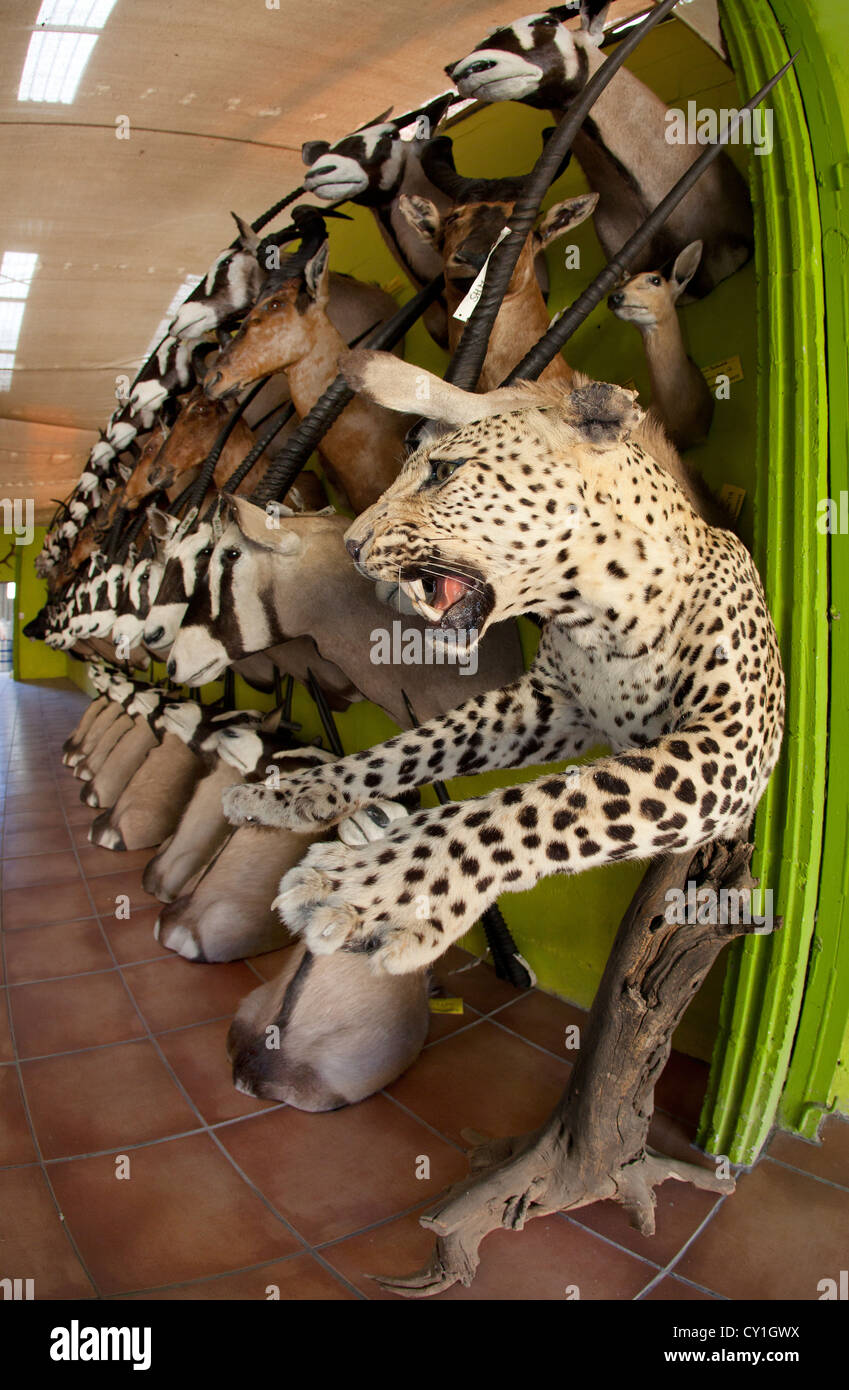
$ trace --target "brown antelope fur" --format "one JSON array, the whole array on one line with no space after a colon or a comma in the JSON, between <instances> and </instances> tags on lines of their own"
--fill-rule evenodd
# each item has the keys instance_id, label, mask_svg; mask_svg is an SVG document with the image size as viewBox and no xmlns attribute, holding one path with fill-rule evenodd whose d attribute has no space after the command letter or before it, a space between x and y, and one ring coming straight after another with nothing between
<instances>
[{"instance_id":1,"label":"brown antelope fur","mask_svg":"<svg viewBox=\"0 0 849 1390\"><path fill-rule=\"evenodd\" d=\"M574 197L554 206L525 241L493 326L477 389L484 390L496 389L551 325L535 269L535 259L542 250L591 215L599 198L595 193ZM516 199L474 199L458 199L447 217L441 216L434 203L420 197L401 197L400 210L423 239L431 242L442 253L446 283L450 349L453 354L461 341L465 325L453 315L470 288L504 226L508 226ZM570 388L575 374L561 353L557 354L538 379ZM496 185L499 181L467 181L473 187L478 183Z\"/></svg>"},{"instance_id":2,"label":"brown antelope fur","mask_svg":"<svg viewBox=\"0 0 849 1390\"><path fill-rule=\"evenodd\" d=\"M108 696L103 693L93 699L84 712L76 727L64 742L62 760L63 764L68 765L70 756L76 751L96 718L105 710L109 703Z\"/></svg>"},{"instance_id":3,"label":"brown antelope fur","mask_svg":"<svg viewBox=\"0 0 849 1390\"><path fill-rule=\"evenodd\" d=\"M608 305L617 318L633 323L641 334L651 383L651 412L660 422L678 449L685 449L705 438L709 430L714 410L714 398L699 369L686 352L676 306L698 267L702 253L702 241L695 241L678 254L668 278L660 270L643 272L633 277L609 297Z\"/></svg>"},{"instance_id":4,"label":"brown antelope fur","mask_svg":"<svg viewBox=\"0 0 849 1390\"><path fill-rule=\"evenodd\" d=\"M118 850L130 850L157 846L175 830L181 814L203 769L201 759L175 734L165 731L159 744L150 751L141 766L126 785L113 808L103 812L93 821L88 837L92 843Z\"/></svg>"},{"instance_id":5,"label":"brown antelope fur","mask_svg":"<svg viewBox=\"0 0 849 1390\"><path fill-rule=\"evenodd\" d=\"M141 765L147 755L159 742L145 715L132 717L132 727L123 733L80 796L81 801L92 807L111 808L131 778Z\"/></svg>"},{"instance_id":6,"label":"brown antelope fur","mask_svg":"<svg viewBox=\"0 0 849 1390\"><path fill-rule=\"evenodd\" d=\"M114 725L124 716L123 706L113 693L108 699L106 705L102 707L75 748L68 756L66 765L72 768L77 776L104 737L112 730Z\"/></svg>"},{"instance_id":7,"label":"brown antelope fur","mask_svg":"<svg viewBox=\"0 0 849 1390\"><path fill-rule=\"evenodd\" d=\"M282 1101L304 1111L327 1111L358 1102L392 1082L415 1061L424 1043L429 1025L426 973L420 971L398 976L372 970L366 955L313 956L300 944L292 946L280 975L257 988L242 1001L227 1037L235 1087L245 1094L272 1101ZM279 1048L267 1047L269 1026L279 1028Z\"/></svg>"},{"instance_id":8,"label":"brown antelope fur","mask_svg":"<svg viewBox=\"0 0 849 1390\"><path fill-rule=\"evenodd\" d=\"M337 361L347 345L327 314L329 292L328 247L326 240L306 265L302 273L265 291L211 368L203 383L207 393L215 400L234 393L268 373L285 371L297 413L303 418L338 374ZM322 459L331 482L345 495L356 513L371 504L397 476L403 456L403 440L409 423L367 401L353 399L320 442Z\"/></svg>"},{"instance_id":9,"label":"brown antelope fur","mask_svg":"<svg viewBox=\"0 0 849 1390\"><path fill-rule=\"evenodd\" d=\"M221 799L223 791L235 782L243 780L239 771L219 758L197 781L174 832L148 863L143 873L143 888L164 903L170 903L182 892L187 884L217 852L232 830L223 814Z\"/></svg>"},{"instance_id":10,"label":"brown antelope fur","mask_svg":"<svg viewBox=\"0 0 849 1390\"><path fill-rule=\"evenodd\" d=\"M84 782L91 782L101 770L117 745L134 727L134 721L123 709L116 720L114 720L82 763L78 764L74 770L77 777Z\"/></svg>"},{"instance_id":11,"label":"brown antelope fur","mask_svg":"<svg viewBox=\"0 0 849 1390\"><path fill-rule=\"evenodd\" d=\"M163 908L157 923L157 937L162 945L191 960L213 962L229 961L267 952L290 943L291 937L272 908L281 872L297 864L314 840L325 837L325 832L307 836L247 826L235 831L229 825L226 840L209 862L189 894L181 896Z\"/></svg>"}]
</instances>

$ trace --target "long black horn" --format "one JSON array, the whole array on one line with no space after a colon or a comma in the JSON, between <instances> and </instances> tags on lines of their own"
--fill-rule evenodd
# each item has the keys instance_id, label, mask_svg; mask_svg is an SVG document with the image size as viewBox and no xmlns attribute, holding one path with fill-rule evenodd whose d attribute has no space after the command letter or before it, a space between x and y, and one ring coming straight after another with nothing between
<instances>
[{"instance_id":1,"label":"long black horn","mask_svg":"<svg viewBox=\"0 0 849 1390\"><path fill-rule=\"evenodd\" d=\"M199 506L211 484L214 472L227 441L245 410L269 381L270 374L259 380L231 414L219 434L210 452L205 460L195 484L191 497L190 506L195 505Z\"/></svg>"},{"instance_id":2,"label":"long black horn","mask_svg":"<svg viewBox=\"0 0 849 1390\"><path fill-rule=\"evenodd\" d=\"M290 439L273 461L260 486L250 500L260 506L285 496L317 445L355 394L340 373L304 418ZM389 350L398 342L443 290L445 278L440 274L375 331L367 346L373 349Z\"/></svg>"},{"instance_id":3,"label":"long black horn","mask_svg":"<svg viewBox=\"0 0 849 1390\"><path fill-rule=\"evenodd\" d=\"M456 201L474 182L458 173L454 162L452 141L446 136L439 136L429 141L422 151L420 158L421 166L429 181L440 191Z\"/></svg>"},{"instance_id":4,"label":"long black horn","mask_svg":"<svg viewBox=\"0 0 849 1390\"><path fill-rule=\"evenodd\" d=\"M339 758L345 757L344 751L337 727L323 691L317 681L312 671L309 667L307 671L308 680L307 684L309 692L316 706L331 751Z\"/></svg>"},{"instance_id":5,"label":"long black horn","mask_svg":"<svg viewBox=\"0 0 849 1390\"><path fill-rule=\"evenodd\" d=\"M525 182L524 192L514 207L510 220L511 232L493 253L480 298L465 328L462 339L445 375L446 380L467 390L475 389L484 361L491 331L523 246L535 222L542 200L592 106L619 69L649 31L673 9L678 0L662 0L648 17L630 32L617 49L598 69L559 123Z\"/></svg>"},{"instance_id":6,"label":"long black horn","mask_svg":"<svg viewBox=\"0 0 849 1390\"><path fill-rule=\"evenodd\" d=\"M707 147L597 277L556 321L505 379L505 385L521 379L536 379L593 309L613 288L684 196L688 193L710 164L717 158L739 124L745 112L753 110L774 87L795 61L795 53L784 65L736 114L722 132L718 142Z\"/></svg>"},{"instance_id":7,"label":"long black horn","mask_svg":"<svg viewBox=\"0 0 849 1390\"><path fill-rule=\"evenodd\" d=\"M287 422L294 416L294 406L292 402L288 402L279 416L256 441L248 453L224 485L222 492L234 493L254 466L261 455Z\"/></svg>"}]
</instances>

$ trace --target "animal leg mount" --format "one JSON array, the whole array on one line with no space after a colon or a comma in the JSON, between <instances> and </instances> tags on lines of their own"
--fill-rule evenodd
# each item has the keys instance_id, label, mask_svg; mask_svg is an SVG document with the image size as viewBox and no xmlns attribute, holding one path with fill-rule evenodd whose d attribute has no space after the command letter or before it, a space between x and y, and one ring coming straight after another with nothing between
<instances>
[{"instance_id":1,"label":"animal leg mount","mask_svg":"<svg viewBox=\"0 0 849 1390\"><path fill-rule=\"evenodd\" d=\"M621 924L584 1031L581 1049L565 1093L549 1119L534 1133L487 1142L472 1151L469 1177L451 1188L419 1222L438 1236L429 1264L414 1274L380 1276L377 1281L387 1290L412 1299L435 1295L458 1283L470 1285L480 1262L479 1246L489 1233L500 1228L520 1230L528 1220L607 1199L620 1202L641 1234L652 1235L655 1228L655 1188L668 1179L689 1182L707 1191L729 1195L734 1189L734 1178L720 1176L713 1167L679 1161L655 1152L645 1143L653 1108L653 1090L668 1058L675 1027L723 946L752 927L696 923L672 927L664 918L668 891L694 880L700 888L750 890L755 885L748 872L752 846L739 840L709 844L694 855L677 855L651 864Z\"/></svg>"}]
</instances>

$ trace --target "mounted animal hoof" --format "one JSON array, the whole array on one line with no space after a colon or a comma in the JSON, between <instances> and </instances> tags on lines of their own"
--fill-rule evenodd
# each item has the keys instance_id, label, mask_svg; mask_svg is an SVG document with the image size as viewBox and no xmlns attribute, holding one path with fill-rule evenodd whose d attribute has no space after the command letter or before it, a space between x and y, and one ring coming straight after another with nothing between
<instances>
[{"instance_id":1,"label":"mounted animal hoof","mask_svg":"<svg viewBox=\"0 0 849 1390\"><path fill-rule=\"evenodd\" d=\"M79 779L85 782L93 780L93 773L85 766L81 766L76 770L76 774Z\"/></svg>"},{"instance_id":2,"label":"mounted animal hoof","mask_svg":"<svg viewBox=\"0 0 849 1390\"><path fill-rule=\"evenodd\" d=\"M93 821L88 834L89 841L94 844L117 851L126 851L126 845L119 831L110 824L111 811L105 810Z\"/></svg>"},{"instance_id":3,"label":"mounted animal hoof","mask_svg":"<svg viewBox=\"0 0 849 1390\"><path fill-rule=\"evenodd\" d=\"M94 808L99 808L99 802L97 794L92 786L86 785L81 791L79 800L84 804Z\"/></svg>"},{"instance_id":4,"label":"mounted animal hoof","mask_svg":"<svg viewBox=\"0 0 849 1390\"><path fill-rule=\"evenodd\" d=\"M168 922L169 911L166 907L157 920L154 930L154 935L161 945L179 955L185 959L201 963L206 963L202 949L193 932L182 921Z\"/></svg>"}]
</instances>

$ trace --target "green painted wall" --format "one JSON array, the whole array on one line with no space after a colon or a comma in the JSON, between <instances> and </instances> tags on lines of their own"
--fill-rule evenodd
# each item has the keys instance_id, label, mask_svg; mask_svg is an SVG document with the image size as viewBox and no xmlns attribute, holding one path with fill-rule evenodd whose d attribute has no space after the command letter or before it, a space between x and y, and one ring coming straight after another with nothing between
<instances>
[{"instance_id":1,"label":"green painted wall","mask_svg":"<svg viewBox=\"0 0 849 1390\"><path fill-rule=\"evenodd\" d=\"M42 546L46 528L35 527L33 540L29 546L16 546L16 616L14 640L14 676L20 680L35 680L45 678L57 678L65 676L68 662L64 654L55 651L42 642L35 642L23 637L22 629L38 612L45 602L47 593L46 584L35 574L34 561Z\"/></svg>"}]
</instances>

